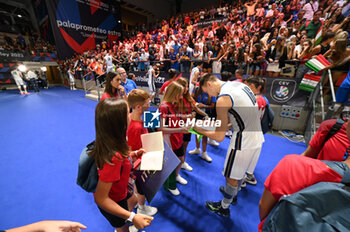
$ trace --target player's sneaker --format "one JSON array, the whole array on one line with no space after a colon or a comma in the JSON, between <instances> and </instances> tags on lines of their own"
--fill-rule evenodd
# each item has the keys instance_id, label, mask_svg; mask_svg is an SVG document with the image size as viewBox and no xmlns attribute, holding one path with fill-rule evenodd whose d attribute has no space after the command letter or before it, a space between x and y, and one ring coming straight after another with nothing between
<instances>
[{"instance_id":1,"label":"player's sneaker","mask_svg":"<svg viewBox=\"0 0 350 232\"><path fill-rule=\"evenodd\" d=\"M254 175L255 174L249 174L247 173L245 180L245 182L252 185L256 185L257 183L257 181Z\"/></svg>"},{"instance_id":2,"label":"player's sneaker","mask_svg":"<svg viewBox=\"0 0 350 232\"><path fill-rule=\"evenodd\" d=\"M214 202L206 201L205 205L207 209L211 211L212 212L224 217L228 217L230 216L230 212L229 208L225 209L222 207L221 202L222 201L216 202Z\"/></svg>"}]
</instances>

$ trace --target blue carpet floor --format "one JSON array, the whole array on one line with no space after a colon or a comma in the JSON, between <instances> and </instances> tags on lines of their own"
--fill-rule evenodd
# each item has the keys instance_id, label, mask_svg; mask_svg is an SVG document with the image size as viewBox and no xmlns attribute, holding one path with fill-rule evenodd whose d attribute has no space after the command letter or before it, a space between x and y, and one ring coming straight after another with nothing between
<instances>
[{"instance_id":1,"label":"blue carpet floor","mask_svg":"<svg viewBox=\"0 0 350 232\"><path fill-rule=\"evenodd\" d=\"M19 226L42 220L54 219L79 221L89 228L85 231L96 232L112 232L113 229L98 210L94 202L92 194L86 193L75 184L79 157L82 149L85 145L94 139L94 110L97 103L85 98L83 91L71 91L67 88L61 87L55 87L48 90L43 90L39 93L21 97L16 90L0 92L0 205L0 230ZM182 195L174 197L162 189L158 192L151 205L158 207L159 211L151 225L143 230L148 232L157 231L167 231L174 232L187 231L192 232L199 231L203 232L236 231L256 232L259 221L258 212L258 203L263 191L263 183L270 172L284 155L295 153L300 154L305 148L305 144L295 144L285 139L270 135L265 135L265 141L255 173L258 182L256 186L249 185L238 194L238 204L230 207L232 217L225 219L211 213L203 206L206 200L218 200L223 199L218 189L225 181L221 173L229 141L227 138L217 147L208 146L208 153L214 159L210 165L195 155L187 155L187 161L194 168L193 172L182 171L182 176L188 180L189 184L185 186L178 185ZM193 136L188 151L195 147Z\"/></svg>"}]
</instances>

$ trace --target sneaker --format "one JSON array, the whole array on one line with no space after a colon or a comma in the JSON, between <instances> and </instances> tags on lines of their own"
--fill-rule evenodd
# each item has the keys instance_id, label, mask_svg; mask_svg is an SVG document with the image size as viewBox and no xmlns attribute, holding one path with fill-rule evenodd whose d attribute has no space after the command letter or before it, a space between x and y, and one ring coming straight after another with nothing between
<instances>
[{"instance_id":1,"label":"sneaker","mask_svg":"<svg viewBox=\"0 0 350 232\"><path fill-rule=\"evenodd\" d=\"M151 216L155 215L158 211L159 210L155 207L150 206L148 205L144 205L143 209L140 208L140 205L137 209L137 214L142 214L146 215Z\"/></svg>"},{"instance_id":2,"label":"sneaker","mask_svg":"<svg viewBox=\"0 0 350 232\"><path fill-rule=\"evenodd\" d=\"M26 94L22 92L19 94L23 95Z\"/></svg>"},{"instance_id":3,"label":"sneaker","mask_svg":"<svg viewBox=\"0 0 350 232\"><path fill-rule=\"evenodd\" d=\"M195 148L194 150L187 152L192 155L197 155L201 153L201 149L199 148Z\"/></svg>"},{"instance_id":4,"label":"sneaker","mask_svg":"<svg viewBox=\"0 0 350 232\"><path fill-rule=\"evenodd\" d=\"M220 186L219 189L223 196L226 197L227 193L225 191L224 186ZM232 205L236 205L237 203L237 194L233 199L231 203Z\"/></svg>"},{"instance_id":5,"label":"sneaker","mask_svg":"<svg viewBox=\"0 0 350 232\"><path fill-rule=\"evenodd\" d=\"M245 182L252 185L256 185L257 183L257 181L254 175L255 174L249 174L247 173L245 180Z\"/></svg>"},{"instance_id":6,"label":"sneaker","mask_svg":"<svg viewBox=\"0 0 350 232\"><path fill-rule=\"evenodd\" d=\"M219 143L212 139L208 138L208 144L211 145L215 146L219 146Z\"/></svg>"},{"instance_id":7,"label":"sneaker","mask_svg":"<svg viewBox=\"0 0 350 232\"><path fill-rule=\"evenodd\" d=\"M187 179L186 181L183 177L180 176L180 174L176 176L176 181L181 184L183 185L187 185L188 181L187 183Z\"/></svg>"},{"instance_id":8,"label":"sneaker","mask_svg":"<svg viewBox=\"0 0 350 232\"><path fill-rule=\"evenodd\" d=\"M201 156L201 158L210 163L212 162L212 158L208 156L207 152L203 152Z\"/></svg>"},{"instance_id":9,"label":"sneaker","mask_svg":"<svg viewBox=\"0 0 350 232\"><path fill-rule=\"evenodd\" d=\"M31 94L27 92L24 94L28 95Z\"/></svg>"},{"instance_id":10,"label":"sneaker","mask_svg":"<svg viewBox=\"0 0 350 232\"><path fill-rule=\"evenodd\" d=\"M224 217L228 217L230 216L230 212L229 208L225 209L222 207L221 202L222 201L216 202L214 202L206 201L205 205L207 209L211 211L212 212Z\"/></svg>"},{"instance_id":11,"label":"sneaker","mask_svg":"<svg viewBox=\"0 0 350 232\"><path fill-rule=\"evenodd\" d=\"M184 162L181 166L181 168L187 171L191 171L194 169L186 162Z\"/></svg>"},{"instance_id":12,"label":"sneaker","mask_svg":"<svg viewBox=\"0 0 350 232\"><path fill-rule=\"evenodd\" d=\"M243 188L247 187L246 186L246 182L247 184L246 180L244 180L241 185L240 187Z\"/></svg>"},{"instance_id":13,"label":"sneaker","mask_svg":"<svg viewBox=\"0 0 350 232\"><path fill-rule=\"evenodd\" d=\"M180 195L180 192L178 188L177 188L173 190L169 189L168 191L175 196L176 196Z\"/></svg>"}]
</instances>

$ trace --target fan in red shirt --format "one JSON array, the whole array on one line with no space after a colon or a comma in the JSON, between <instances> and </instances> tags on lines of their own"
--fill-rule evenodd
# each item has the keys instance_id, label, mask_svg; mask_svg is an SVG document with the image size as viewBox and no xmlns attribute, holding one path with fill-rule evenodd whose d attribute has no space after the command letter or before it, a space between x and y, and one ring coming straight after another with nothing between
<instances>
[{"instance_id":1,"label":"fan in red shirt","mask_svg":"<svg viewBox=\"0 0 350 232\"><path fill-rule=\"evenodd\" d=\"M174 69L169 69L168 73L170 78L170 79L163 84L159 91L159 94L162 95L164 94L166 89L169 85L171 83L181 77L181 73L177 78L176 75L176 70Z\"/></svg>"},{"instance_id":2,"label":"fan in red shirt","mask_svg":"<svg viewBox=\"0 0 350 232\"><path fill-rule=\"evenodd\" d=\"M178 111L177 106L183 97L184 88L176 82L172 82L166 90L165 93L162 104L160 105L159 109L161 116L162 121L160 130L162 130L165 141L169 144L174 152L178 157L181 161L174 172L170 175L164 184L164 188L170 192L174 195L179 195L180 193L175 183L178 182L181 184L186 185L187 181L179 174L181 166L184 162L183 137L183 133L186 133L189 129L180 127L179 123L181 119Z\"/></svg>"},{"instance_id":3,"label":"fan in red shirt","mask_svg":"<svg viewBox=\"0 0 350 232\"><path fill-rule=\"evenodd\" d=\"M298 155L287 155L278 164L265 181L265 189L259 204L259 216L262 221L259 225L259 231L262 230L265 218L277 203L282 196L293 194L303 189L320 182L333 182L337 183L342 182L343 176L350 174L350 158L343 162L325 161L318 160Z\"/></svg>"},{"instance_id":4,"label":"fan in red shirt","mask_svg":"<svg viewBox=\"0 0 350 232\"><path fill-rule=\"evenodd\" d=\"M344 161L344 156L349 146L349 140L346 133L346 129L348 122L345 122L337 132L324 143L325 138L332 127L337 121L336 119L332 119L324 121L320 125L320 126L310 142L308 147L302 155L307 157L316 158L320 160L339 161Z\"/></svg>"},{"instance_id":5,"label":"fan in red shirt","mask_svg":"<svg viewBox=\"0 0 350 232\"><path fill-rule=\"evenodd\" d=\"M191 119L195 117L195 113L193 112L196 112L200 114L205 117L207 114L198 108L195 101L191 96L189 92L189 90L188 81L184 78L179 78L176 82L180 84L184 89L183 98L178 107L181 113L182 117L182 119L186 122L187 119ZM191 138L191 133L188 132L183 134L183 140L184 156L184 160L185 160L188 144L190 142ZM184 161L184 163L183 163L181 168L187 170L187 171L191 171L193 170L191 166L186 162Z\"/></svg>"},{"instance_id":6,"label":"fan in red shirt","mask_svg":"<svg viewBox=\"0 0 350 232\"><path fill-rule=\"evenodd\" d=\"M150 97L148 93L142 90L138 89L133 89L128 96L128 101L129 105L132 109L132 113L130 117L130 123L127 130L128 145L130 146L132 151L136 151L142 148L141 135L148 133L147 129L143 127L142 116L145 110L147 110L150 106ZM137 213L145 214L151 216L157 213L157 208L149 206L145 204L145 197L143 192L137 180L135 182L137 188L138 194L137 198L138 204ZM134 167L140 165L140 159L134 162Z\"/></svg>"},{"instance_id":7,"label":"fan in red shirt","mask_svg":"<svg viewBox=\"0 0 350 232\"><path fill-rule=\"evenodd\" d=\"M129 123L129 108L125 100L113 98L109 98L98 103L95 113L96 143L95 148L88 154L94 157L99 173L99 178L95 194L94 195L95 201L101 213L110 223L114 227L119 231L128 231L128 225L125 220L133 223L137 229L142 229L150 225L152 217L146 215L133 213L129 211L127 201L129 197L127 188L131 171L132 164L131 160L139 157L145 151L135 152L130 153L126 138L127 127Z\"/></svg>"},{"instance_id":8,"label":"fan in red shirt","mask_svg":"<svg viewBox=\"0 0 350 232\"><path fill-rule=\"evenodd\" d=\"M109 72L106 77L106 84L105 91L102 96L100 101L103 101L104 99L113 97L118 98L124 98L126 101L126 94L123 86L121 86L121 77L118 73L114 72Z\"/></svg>"}]
</instances>

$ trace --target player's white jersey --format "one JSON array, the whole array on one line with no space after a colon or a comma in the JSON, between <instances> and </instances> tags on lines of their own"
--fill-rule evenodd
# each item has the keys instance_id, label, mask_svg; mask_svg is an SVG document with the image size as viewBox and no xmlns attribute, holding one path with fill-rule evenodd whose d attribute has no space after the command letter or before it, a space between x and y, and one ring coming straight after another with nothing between
<instances>
[{"instance_id":1,"label":"player's white jersey","mask_svg":"<svg viewBox=\"0 0 350 232\"><path fill-rule=\"evenodd\" d=\"M230 96L232 102L232 106L229 112L229 117L233 127L233 133L231 141L231 145L233 149L239 150L250 149L254 149L260 147L264 141L264 137L261 129L261 125L260 116L257 103L254 94L249 87L242 83L238 82L226 82L221 88L219 97L227 95Z\"/></svg>"},{"instance_id":2,"label":"player's white jersey","mask_svg":"<svg viewBox=\"0 0 350 232\"><path fill-rule=\"evenodd\" d=\"M17 70L13 70L12 72L11 70L11 74L15 80L16 80L22 79L20 72Z\"/></svg>"},{"instance_id":3,"label":"player's white jersey","mask_svg":"<svg viewBox=\"0 0 350 232\"><path fill-rule=\"evenodd\" d=\"M107 67L113 67L112 56L108 54L104 57L104 59L106 63Z\"/></svg>"}]
</instances>

